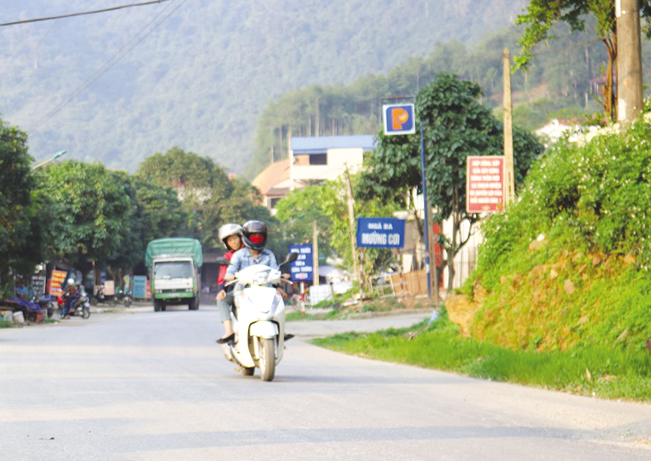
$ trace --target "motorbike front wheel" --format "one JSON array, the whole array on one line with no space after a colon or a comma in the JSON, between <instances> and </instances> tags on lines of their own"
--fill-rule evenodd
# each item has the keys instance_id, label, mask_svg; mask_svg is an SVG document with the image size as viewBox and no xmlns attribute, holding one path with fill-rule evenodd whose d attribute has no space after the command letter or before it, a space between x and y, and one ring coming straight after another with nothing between
<instances>
[{"instance_id":1,"label":"motorbike front wheel","mask_svg":"<svg viewBox=\"0 0 651 461\"><path fill-rule=\"evenodd\" d=\"M273 381L275 374L275 342L273 338L260 338L260 353L259 364L261 375L261 379L264 381Z\"/></svg>"},{"instance_id":2,"label":"motorbike front wheel","mask_svg":"<svg viewBox=\"0 0 651 461\"><path fill-rule=\"evenodd\" d=\"M130 296L126 296L123 301L124 301L124 306L128 308L132 303L132 298Z\"/></svg>"},{"instance_id":3,"label":"motorbike front wheel","mask_svg":"<svg viewBox=\"0 0 651 461\"><path fill-rule=\"evenodd\" d=\"M90 313L90 308L86 306L84 306L81 311L81 316L83 319L87 319L90 317L91 311Z\"/></svg>"}]
</instances>

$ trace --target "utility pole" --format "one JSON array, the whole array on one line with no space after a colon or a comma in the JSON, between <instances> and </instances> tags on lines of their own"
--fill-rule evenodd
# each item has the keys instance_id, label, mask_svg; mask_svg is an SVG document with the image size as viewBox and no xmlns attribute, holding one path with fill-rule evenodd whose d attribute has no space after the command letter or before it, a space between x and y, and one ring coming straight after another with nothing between
<instances>
[{"instance_id":1,"label":"utility pole","mask_svg":"<svg viewBox=\"0 0 651 461\"><path fill-rule=\"evenodd\" d=\"M514 174L513 151L512 109L510 61L510 53L508 48L504 48L503 55L503 83L504 91L503 100L504 122L504 154L505 158L504 165L505 170L504 174L505 186L505 193L504 202L505 208L514 198Z\"/></svg>"},{"instance_id":2,"label":"utility pole","mask_svg":"<svg viewBox=\"0 0 651 461\"><path fill-rule=\"evenodd\" d=\"M315 286L319 286L319 263L318 256L319 258L318 245L318 230L316 221L314 221L313 224L313 284Z\"/></svg>"},{"instance_id":3,"label":"utility pole","mask_svg":"<svg viewBox=\"0 0 651 461\"><path fill-rule=\"evenodd\" d=\"M641 51L639 0L616 0L617 59L617 93L618 99L617 114L619 122L633 122L643 111L643 97Z\"/></svg>"},{"instance_id":4,"label":"utility pole","mask_svg":"<svg viewBox=\"0 0 651 461\"><path fill-rule=\"evenodd\" d=\"M346 186L350 232L351 251L353 262L354 278L358 281L361 291L363 281L359 269L356 244L356 236L354 231L356 227L355 225L354 206L354 201L348 167L346 166L346 171L345 175L346 181Z\"/></svg>"}]
</instances>

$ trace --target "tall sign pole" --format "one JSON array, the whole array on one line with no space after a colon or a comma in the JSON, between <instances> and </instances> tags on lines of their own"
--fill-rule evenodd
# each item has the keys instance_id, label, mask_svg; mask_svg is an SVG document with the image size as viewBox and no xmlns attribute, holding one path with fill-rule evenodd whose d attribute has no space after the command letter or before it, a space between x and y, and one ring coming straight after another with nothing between
<instances>
[{"instance_id":1,"label":"tall sign pole","mask_svg":"<svg viewBox=\"0 0 651 461\"><path fill-rule=\"evenodd\" d=\"M424 229L425 251L425 262L427 285L428 299L432 299L431 288L432 283L430 257L430 242L429 235L432 230L431 213L429 212L429 208L427 192L426 167L425 154L424 133L422 119L420 125L421 147L421 167L424 217L425 222Z\"/></svg>"},{"instance_id":2,"label":"tall sign pole","mask_svg":"<svg viewBox=\"0 0 651 461\"><path fill-rule=\"evenodd\" d=\"M503 100L504 122L504 153L505 159L504 166L505 170L504 175L505 182L504 201L506 207L514 198L514 174L513 151L512 109L510 59L510 53L507 47L503 52L503 83L504 91Z\"/></svg>"},{"instance_id":3,"label":"tall sign pole","mask_svg":"<svg viewBox=\"0 0 651 461\"><path fill-rule=\"evenodd\" d=\"M360 270L358 257L356 249L355 215L354 214L354 200L351 181L347 164L345 173L346 185L347 201L349 221L350 228L351 252L353 261L354 279L357 279L360 288L360 292L363 293L363 277Z\"/></svg>"},{"instance_id":4,"label":"tall sign pole","mask_svg":"<svg viewBox=\"0 0 651 461\"><path fill-rule=\"evenodd\" d=\"M314 221L313 224L313 284L315 286L319 286L320 282L319 281L319 262L318 257L319 259L318 246L318 229L316 221Z\"/></svg>"},{"instance_id":5,"label":"tall sign pole","mask_svg":"<svg viewBox=\"0 0 651 461\"><path fill-rule=\"evenodd\" d=\"M390 135L415 134L415 108L413 103L402 103L400 104L393 104L383 105L383 113L384 135ZM430 254L430 235L432 227L428 204L426 178L426 173L425 150L423 124L421 119L420 133L421 137L421 165L424 219L425 263L427 281L428 299L432 298L431 289L432 279L431 275ZM413 100L413 97L399 97L397 98L389 98L395 100L399 99L406 100Z\"/></svg>"},{"instance_id":6,"label":"tall sign pole","mask_svg":"<svg viewBox=\"0 0 651 461\"><path fill-rule=\"evenodd\" d=\"M617 116L619 121L632 122L643 112L643 96L640 29L639 6L638 0L616 0L617 59L617 95L618 99Z\"/></svg>"}]
</instances>

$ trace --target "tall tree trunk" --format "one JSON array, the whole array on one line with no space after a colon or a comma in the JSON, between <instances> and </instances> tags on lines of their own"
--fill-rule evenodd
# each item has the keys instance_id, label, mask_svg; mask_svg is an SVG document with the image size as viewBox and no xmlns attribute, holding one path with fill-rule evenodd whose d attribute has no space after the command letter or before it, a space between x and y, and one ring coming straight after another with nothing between
<instances>
[{"instance_id":1,"label":"tall tree trunk","mask_svg":"<svg viewBox=\"0 0 651 461\"><path fill-rule=\"evenodd\" d=\"M606 47L608 56L608 60L605 79L605 83L603 91L604 100L602 104L605 114L613 121L617 119L617 114L615 101L617 96L616 83L613 78L613 72L616 67L617 53L617 40L616 33L612 32L610 38L602 39L603 42Z\"/></svg>"},{"instance_id":2,"label":"tall tree trunk","mask_svg":"<svg viewBox=\"0 0 651 461\"><path fill-rule=\"evenodd\" d=\"M457 212L453 212L452 216L453 220L453 228L450 245L447 251L448 257L447 267L448 271L448 284L447 288L448 294L452 292L454 284L455 271L454 264L454 260L456 256L457 248L457 238L459 226L459 217Z\"/></svg>"}]
</instances>

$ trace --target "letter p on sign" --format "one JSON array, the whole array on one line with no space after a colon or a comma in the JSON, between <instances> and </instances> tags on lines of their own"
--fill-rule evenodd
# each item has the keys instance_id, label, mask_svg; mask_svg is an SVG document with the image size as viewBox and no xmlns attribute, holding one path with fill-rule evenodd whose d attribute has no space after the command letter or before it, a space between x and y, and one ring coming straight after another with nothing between
<instances>
[{"instance_id":1,"label":"letter p on sign","mask_svg":"<svg viewBox=\"0 0 651 461\"><path fill-rule=\"evenodd\" d=\"M383 106L383 111L384 131L385 135L392 135L411 134L415 133L415 119L414 104L392 104Z\"/></svg>"}]
</instances>

